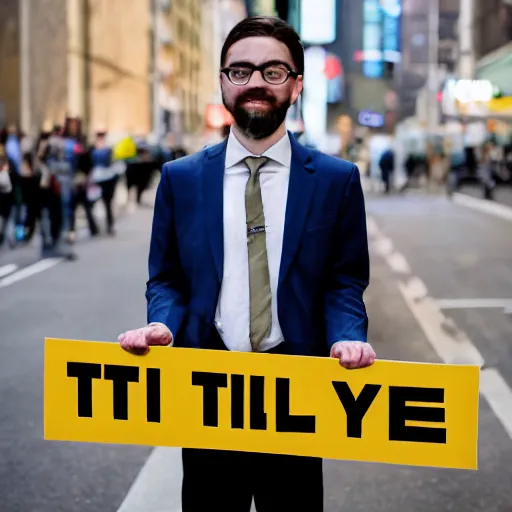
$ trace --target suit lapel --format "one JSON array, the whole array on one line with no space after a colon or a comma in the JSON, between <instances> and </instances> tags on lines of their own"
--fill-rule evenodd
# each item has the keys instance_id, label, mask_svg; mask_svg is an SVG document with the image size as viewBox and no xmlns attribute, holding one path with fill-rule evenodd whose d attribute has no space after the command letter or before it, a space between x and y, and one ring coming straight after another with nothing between
<instances>
[{"instance_id":1,"label":"suit lapel","mask_svg":"<svg viewBox=\"0 0 512 512\"><path fill-rule=\"evenodd\" d=\"M223 277L223 245L224 241L223 232L223 187L227 141L206 150L203 171L203 194L205 206L204 211L210 248L212 255L219 282L221 282Z\"/></svg>"},{"instance_id":2,"label":"suit lapel","mask_svg":"<svg viewBox=\"0 0 512 512\"><path fill-rule=\"evenodd\" d=\"M281 284L287 275L299 245L302 232L307 218L311 203L315 190L316 182L315 171L311 164L312 160L312 152L300 144L293 135L289 134L291 143L292 155L286 212L282 254L279 278L279 284Z\"/></svg>"}]
</instances>

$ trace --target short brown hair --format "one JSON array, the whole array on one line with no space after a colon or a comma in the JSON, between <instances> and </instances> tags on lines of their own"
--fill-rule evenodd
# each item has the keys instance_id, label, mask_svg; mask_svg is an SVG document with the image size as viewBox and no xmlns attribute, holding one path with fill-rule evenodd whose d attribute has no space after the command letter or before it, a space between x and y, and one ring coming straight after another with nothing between
<instances>
[{"instance_id":1,"label":"short brown hair","mask_svg":"<svg viewBox=\"0 0 512 512\"><path fill-rule=\"evenodd\" d=\"M304 50L299 36L295 30L287 23L280 18L267 16L254 16L245 18L232 29L225 40L221 53L221 68L225 65L227 54L232 45L241 40L251 37L271 37L285 44L289 50L297 69L293 70L302 76L304 72Z\"/></svg>"}]
</instances>

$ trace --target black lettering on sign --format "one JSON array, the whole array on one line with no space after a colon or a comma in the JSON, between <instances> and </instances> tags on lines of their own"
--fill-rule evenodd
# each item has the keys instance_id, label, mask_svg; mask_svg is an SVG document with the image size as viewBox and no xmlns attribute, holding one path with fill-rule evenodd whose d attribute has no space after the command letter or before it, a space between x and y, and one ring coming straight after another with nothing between
<instances>
[{"instance_id":1,"label":"black lettering on sign","mask_svg":"<svg viewBox=\"0 0 512 512\"><path fill-rule=\"evenodd\" d=\"M354 438L362 438L362 420L379 392L381 385L371 384L366 383L356 400L347 382L339 382L333 381L333 386L338 396L340 401L344 408L347 416L347 437Z\"/></svg>"},{"instance_id":2,"label":"black lettering on sign","mask_svg":"<svg viewBox=\"0 0 512 512\"><path fill-rule=\"evenodd\" d=\"M445 409L441 408L412 406L406 406L407 402L444 403L444 389L437 388L400 387L390 386L389 393L389 441L404 441L430 443L442 444L446 444L446 428L437 428L413 426L408 426L405 424L406 420L415 421L439 423L445 423Z\"/></svg>"},{"instance_id":3,"label":"black lettering on sign","mask_svg":"<svg viewBox=\"0 0 512 512\"><path fill-rule=\"evenodd\" d=\"M161 398L160 375L160 369L154 368L148 368L146 373L147 377L147 387L146 391L147 395L146 397L147 401L147 422L160 423L161 419Z\"/></svg>"},{"instance_id":4,"label":"black lettering on sign","mask_svg":"<svg viewBox=\"0 0 512 512\"><path fill-rule=\"evenodd\" d=\"M115 420L128 420L128 382L139 382L139 367L133 366L111 365L105 365L104 370L104 380L113 380L113 416Z\"/></svg>"},{"instance_id":5,"label":"black lettering on sign","mask_svg":"<svg viewBox=\"0 0 512 512\"><path fill-rule=\"evenodd\" d=\"M218 427L218 388L227 388L227 374L221 373L199 372L192 372L192 386L203 386L203 426Z\"/></svg>"},{"instance_id":6,"label":"black lettering on sign","mask_svg":"<svg viewBox=\"0 0 512 512\"><path fill-rule=\"evenodd\" d=\"M244 429L244 375L231 375L231 427L234 429Z\"/></svg>"},{"instance_id":7,"label":"black lettering on sign","mask_svg":"<svg viewBox=\"0 0 512 512\"><path fill-rule=\"evenodd\" d=\"M267 430L267 418L264 405L264 396L265 378L262 376L250 376L250 428L253 430Z\"/></svg>"},{"instance_id":8,"label":"black lettering on sign","mask_svg":"<svg viewBox=\"0 0 512 512\"><path fill-rule=\"evenodd\" d=\"M276 378L276 432L301 433L315 433L316 425L316 417L313 415L308 416L304 415L290 415L290 379L286 378Z\"/></svg>"},{"instance_id":9,"label":"black lettering on sign","mask_svg":"<svg viewBox=\"0 0 512 512\"><path fill-rule=\"evenodd\" d=\"M101 364L86 363L78 362L67 362L67 376L69 377L78 379L78 416L91 418L93 417L92 408L92 379L101 379L102 375L102 369Z\"/></svg>"}]
</instances>

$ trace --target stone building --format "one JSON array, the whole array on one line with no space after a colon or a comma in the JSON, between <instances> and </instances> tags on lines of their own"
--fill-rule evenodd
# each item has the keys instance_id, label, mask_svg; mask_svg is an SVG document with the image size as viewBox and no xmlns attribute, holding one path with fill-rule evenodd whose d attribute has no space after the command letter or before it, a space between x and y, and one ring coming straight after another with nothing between
<instances>
[{"instance_id":1,"label":"stone building","mask_svg":"<svg viewBox=\"0 0 512 512\"><path fill-rule=\"evenodd\" d=\"M1 0L0 5L0 117L0 125L16 123L27 133L36 134L45 122L62 123L66 115L80 116L89 132L101 124L114 134L129 131L148 133L151 129L151 68L152 64L151 5L148 0L132 0L128 9L126 0Z\"/></svg>"}]
</instances>

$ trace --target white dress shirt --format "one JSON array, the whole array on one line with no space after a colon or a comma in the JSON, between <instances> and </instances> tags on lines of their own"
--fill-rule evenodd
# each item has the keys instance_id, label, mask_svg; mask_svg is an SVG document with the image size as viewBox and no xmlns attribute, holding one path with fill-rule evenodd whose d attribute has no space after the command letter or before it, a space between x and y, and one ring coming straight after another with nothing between
<instances>
[{"instance_id":1,"label":"white dress shirt","mask_svg":"<svg viewBox=\"0 0 512 512\"><path fill-rule=\"evenodd\" d=\"M282 250L285 218L291 162L291 145L287 134L262 155L253 155L245 149L231 132L228 139L226 153L223 198L224 254L223 277L215 319L217 329L226 347L233 351L252 351L249 336L250 324L249 272L245 202L245 189L250 173L243 159L252 156L264 156L270 159L260 170L260 182L265 219L267 252L272 298L272 327L269 336L261 342L259 351L267 351L284 341L277 314L277 290Z\"/></svg>"}]
</instances>

